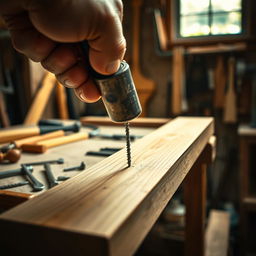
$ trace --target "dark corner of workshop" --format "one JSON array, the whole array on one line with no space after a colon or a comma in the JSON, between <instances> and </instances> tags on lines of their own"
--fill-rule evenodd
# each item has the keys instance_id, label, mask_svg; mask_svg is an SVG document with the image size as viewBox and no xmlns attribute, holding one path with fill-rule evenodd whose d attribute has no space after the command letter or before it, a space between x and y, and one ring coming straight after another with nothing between
<instances>
[{"instance_id":1,"label":"dark corner of workshop","mask_svg":"<svg viewBox=\"0 0 256 256\"><path fill-rule=\"evenodd\" d=\"M31 255L44 256L66 255L71 256L132 256L256 256L256 4L254 0L99 0L68 1L3 0L0 4L0 235L1 256Z\"/></svg>"}]
</instances>

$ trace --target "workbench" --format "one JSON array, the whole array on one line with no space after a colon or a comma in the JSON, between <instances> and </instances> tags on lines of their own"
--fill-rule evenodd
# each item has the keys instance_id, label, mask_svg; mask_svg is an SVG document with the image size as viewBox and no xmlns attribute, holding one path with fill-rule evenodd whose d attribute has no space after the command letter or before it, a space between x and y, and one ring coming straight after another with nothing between
<instances>
[{"instance_id":1,"label":"workbench","mask_svg":"<svg viewBox=\"0 0 256 256\"><path fill-rule=\"evenodd\" d=\"M210 143L214 130L213 118L195 117L179 117L158 128L136 127L131 124L131 134L145 136L132 143L132 166L127 169L126 154L125 148L104 159L93 156L84 156L88 150L97 150L101 147L125 147L125 141L113 141L98 139L91 139L53 148L46 153L38 155L24 154L19 163L8 166L1 166L1 170L18 168L21 163L64 157L64 164L53 166L53 171L56 176L63 175L63 168L79 164L83 160L88 167L83 171L75 171L68 173L72 178L46 191L39 192L32 192L30 186L12 189L12 193L21 193L28 194L29 200L5 212L0 215L1 235L1 248L10 255L31 255L35 253L41 255L132 255L141 243L179 186L183 183L186 208L186 232L185 255L204 255L204 242L206 187L206 166L212 162L214 142ZM113 126L105 126L101 124L100 129L105 133L123 133L123 127ZM42 166L33 171L37 178L45 182ZM19 181L22 177L9 178L13 182Z\"/></svg>"}]
</instances>

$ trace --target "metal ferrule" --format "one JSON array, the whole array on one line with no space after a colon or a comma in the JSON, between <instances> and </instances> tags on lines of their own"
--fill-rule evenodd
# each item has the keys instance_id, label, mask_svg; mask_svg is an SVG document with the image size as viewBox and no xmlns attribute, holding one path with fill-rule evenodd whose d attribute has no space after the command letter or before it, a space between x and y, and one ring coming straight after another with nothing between
<instances>
[{"instance_id":1,"label":"metal ferrule","mask_svg":"<svg viewBox=\"0 0 256 256\"><path fill-rule=\"evenodd\" d=\"M138 96L136 90L130 71L129 66L125 61L122 61L119 70L114 74L110 76L104 77L105 76L99 77L94 77L94 80L100 90L102 95L102 99L109 116L114 122L126 122L132 120L140 115L142 111Z\"/></svg>"}]
</instances>

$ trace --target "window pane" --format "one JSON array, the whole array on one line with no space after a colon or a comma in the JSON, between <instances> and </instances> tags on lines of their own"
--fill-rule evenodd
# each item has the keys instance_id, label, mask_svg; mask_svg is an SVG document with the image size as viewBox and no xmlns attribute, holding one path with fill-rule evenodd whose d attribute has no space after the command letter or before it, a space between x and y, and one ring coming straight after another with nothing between
<instances>
[{"instance_id":1,"label":"window pane","mask_svg":"<svg viewBox=\"0 0 256 256\"><path fill-rule=\"evenodd\" d=\"M186 15L196 13L204 13L208 12L209 2L209 0L180 0L180 12L182 15Z\"/></svg>"},{"instance_id":2,"label":"window pane","mask_svg":"<svg viewBox=\"0 0 256 256\"><path fill-rule=\"evenodd\" d=\"M212 8L213 12L220 11L228 11L237 10L241 10L241 0L212 0Z\"/></svg>"},{"instance_id":3,"label":"window pane","mask_svg":"<svg viewBox=\"0 0 256 256\"><path fill-rule=\"evenodd\" d=\"M204 35L208 35L209 33L208 16L206 15L201 15L197 16L189 16L181 17L180 30L181 35L182 37L197 36Z\"/></svg>"},{"instance_id":4,"label":"window pane","mask_svg":"<svg viewBox=\"0 0 256 256\"><path fill-rule=\"evenodd\" d=\"M211 32L213 35L222 34L237 34L241 33L241 13L239 12L229 12L231 13L221 14L213 14L213 18L212 23Z\"/></svg>"}]
</instances>

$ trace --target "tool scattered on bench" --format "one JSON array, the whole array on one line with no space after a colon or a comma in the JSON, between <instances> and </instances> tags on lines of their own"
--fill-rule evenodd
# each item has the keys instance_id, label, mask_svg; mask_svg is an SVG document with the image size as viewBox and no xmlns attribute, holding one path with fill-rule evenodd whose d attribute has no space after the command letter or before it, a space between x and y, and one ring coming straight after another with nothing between
<instances>
[{"instance_id":1,"label":"tool scattered on bench","mask_svg":"<svg viewBox=\"0 0 256 256\"><path fill-rule=\"evenodd\" d=\"M24 173L22 168L18 168L18 169L3 171L0 172L0 179L12 177L20 175L24 175L22 174ZM28 170L31 172L33 172L33 168L32 166L28 166Z\"/></svg>"},{"instance_id":2,"label":"tool scattered on bench","mask_svg":"<svg viewBox=\"0 0 256 256\"><path fill-rule=\"evenodd\" d=\"M40 141L35 143L27 144L23 144L22 149L22 150L26 152L39 153L43 153L47 151L50 148L78 141L85 140L89 138L89 136L87 132L81 132L77 133L60 137L47 140Z\"/></svg>"},{"instance_id":3,"label":"tool scattered on bench","mask_svg":"<svg viewBox=\"0 0 256 256\"><path fill-rule=\"evenodd\" d=\"M45 163L44 166L46 174L47 179L49 184L49 188L51 188L59 184L59 183L55 178L51 169L50 163Z\"/></svg>"},{"instance_id":4,"label":"tool scattered on bench","mask_svg":"<svg viewBox=\"0 0 256 256\"><path fill-rule=\"evenodd\" d=\"M28 166L39 165L43 165L47 163L52 164L62 164L64 163L64 159L62 158L58 158L60 159L53 160L49 160L34 162L24 163L22 164Z\"/></svg>"},{"instance_id":5,"label":"tool scattered on bench","mask_svg":"<svg viewBox=\"0 0 256 256\"><path fill-rule=\"evenodd\" d=\"M136 90L132 77L129 66L125 61L122 61L119 68L117 72L111 75L103 75L98 73L92 69L88 60L89 46L88 41L81 43L81 48L85 57L87 59L87 63L89 72L95 83L98 87L101 93L102 99L106 109L109 116L113 122L125 123L126 135L127 155L127 159L128 167L132 166L131 165L131 156L130 141L129 126L128 122L134 119L140 115L142 111L139 99Z\"/></svg>"},{"instance_id":6,"label":"tool scattered on bench","mask_svg":"<svg viewBox=\"0 0 256 256\"><path fill-rule=\"evenodd\" d=\"M0 186L0 190L3 190L13 188L22 186L27 185L30 183L27 181L23 181L21 182L14 183L3 185Z\"/></svg>"},{"instance_id":7,"label":"tool scattered on bench","mask_svg":"<svg viewBox=\"0 0 256 256\"><path fill-rule=\"evenodd\" d=\"M111 148L105 147L107 148L102 148L98 151L90 151L86 152L86 155L91 156L99 156L106 157L110 156L118 151L122 149L123 148Z\"/></svg>"},{"instance_id":8,"label":"tool scattered on bench","mask_svg":"<svg viewBox=\"0 0 256 256\"><path fill-rule=\"evenodd\" d=\"M44 189L45 188L44 184L43 184L35 178L31 171L30 170L29 166L27 166L23 164L21 165L24 173L28 178L35 192L36 191L40 191Z\"/></svg>"},{"instance_id":9,"label":"tool scattered on bench","mask_svg":"<svg viewBox=\"0 0 256 256\"><path fill-rule=\"evenodd\" d=\"M29 137L33 136L40 135L55 131L62 130L68 132L77 132L80 130L81 126L80 122L75 122L75 123L71 125L57 126L52 125L44 126L24 126L16 128L15 126L14 126L9 129L0 129L0 143L7 143L15 140Z\"/></svg>"},{"instance_id":10,"label":"tool scattered on bench","mask_svg":"<svg viewBox=\"0 0 256 256\"><path fill-rule=\"evenodd\" d=\"M20 159L21 155L21 150L17 149L12 149L6 152L7 153L0 152L0 163L15 163Z\"/></svg>"},{"instance_id":11,"label":"tool scattered on bench","mask_svg":"<svg viewBox=\"0 0 256 256\"><path fill-rule=\"evenodd\" d=\"M87 167L86 166L84 162L80 162L82 163L78 166L69 167L62 170L65 172L77 170L83 170Z\"/></svg>"}]
</instances>

